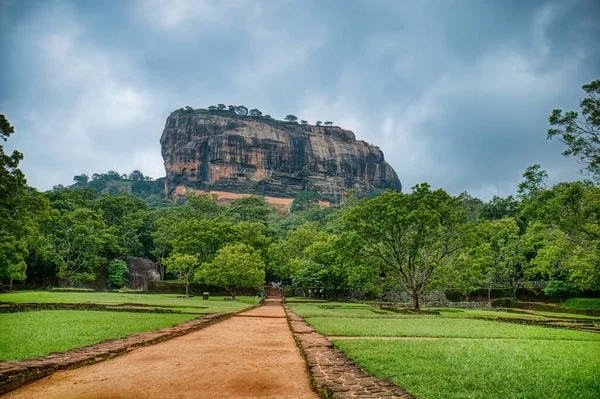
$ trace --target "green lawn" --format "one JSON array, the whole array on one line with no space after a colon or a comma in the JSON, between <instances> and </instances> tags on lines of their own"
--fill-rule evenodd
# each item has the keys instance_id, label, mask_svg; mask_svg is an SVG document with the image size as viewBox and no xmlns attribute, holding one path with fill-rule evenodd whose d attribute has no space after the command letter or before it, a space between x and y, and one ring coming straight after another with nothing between
<instances>
[{"instance_id":1,"label":"green lawn","mask_svg":"<svg viewBox=\"0 0 600 399\"><path fill-rule=\"evenodd\" d=\"M548 341L520 340L516 341L472 340L459 341L453 340L425 341L339 340L333 342L367 371L380 378L387 377L421 399L499 399L533 398L596 399L600 396L600 343L589 341Z\"/></svg>"},{"instance_id":2,"label":"green lawn","mask_svg":"<svg viewBox=\"0 0 600 399\"><path fill-rule=\"evenodd\" d=\"M332 303L292 303L288 305L293 312L303 317L388 317L403 316L393 312L381 310L373 306L363 304L343 303Z\"/></svg>"},{"instance_id":3,"label":"green lawn","mask_svg":"<svg viewBox=\"0 0 600 399\"><path fill-rule=\"evenodd\" d=\"M329 336L346 336L417 337L459 338L487 338L566 340L580 340L600 342L600 334L585 332L506 323L483 320L434 317L423 318L413 317L401 319L360 319L338 318L307 318L306 321L314 327L322 334Z\"/></svg>"},{"instance_id":4,"label":"green lawn","mask_svg":"<svg viewBox=\"0 0 600 399\"><path fill-rule=\"evenodd\" d=\"M344 304L330 302L326 303L289 303L291 310L302 316L322 334L330 336L371 337L366 339L334 340L335 344L367 371L376 376L389 378L421 399L450 399L565 398L600 398L600 334L562 329L558 329L493 321L493 318L530 318L550 321L555 319L547 316L574 316L547 312L526 314L489 310L463 309L434 309L440 315L410 315L380 310L365 304ZM377 339L377 337L415 337L409 340ZM418 338L439 338L435 341ZM490 320L474 319L487 316Z\"/></svg>"},{"instance_id":5,"label":"green lawn","mask_svg":"<svg viewBox=\"0 0 600 399\"><path fill-rule=\"evenodd\" d=\"M571 298L564 302L562 306L584 309L591 309L600 310L600 298Z\"/></svg>"},{"instance_id":6,"label":"green lawn","mask_svg":"<svg viewBox=\"0 0 600 399\"><path fill-rule=\"evenodd\" d=\"M0 360L15 360L43 356L53 352L60 352L79 347L90 345L109 338L117 338L134 333L148 331L171 326L194 318L194 315L176 314L159 314L92 311L37 311L0 314Z\"/></svg>"},{"instance_id":7,"label":"green lawn","mask_svg":"<svg viewBox=\"0 0 600 399\"><path fill-rule=\"evenodd\" d=\"M384 310L377 307L366 304L350 303L328 302L322 303L287 303L291 310L302 317L323 317L390 318L415 318L413 317L425 318L429 317L436 318L440 316L432 315L414 315L399 313L388 310ZM476 317L511 318L520 318L547 319L543 314L536 314L514 313L502 311L471 309L457 309L441 308L439 309L431 309L439 312L441 316L454 318L459 317L463 318Z\"/></svg>"},{"instance_id":8,"label":"green lawn","mask_svg":"<svg viewBox=\"0 0 600 399\"><path fill-rule=\"evenodd\" d=\"M178 310L185 308L190 312L203 314L210 313L235 311L259 303L259 298L243 297L237 297L238 301L225 301L222 296L211 297L208 301L202 300L202 297L194 297L186 298L176 294L138 294L87 292L59 292L37 291L19 291L0 294L0 302L35 303L93 303L109 305L132 304L143 304L159 308L163 307Z\"/></svg>"}]
</instances>

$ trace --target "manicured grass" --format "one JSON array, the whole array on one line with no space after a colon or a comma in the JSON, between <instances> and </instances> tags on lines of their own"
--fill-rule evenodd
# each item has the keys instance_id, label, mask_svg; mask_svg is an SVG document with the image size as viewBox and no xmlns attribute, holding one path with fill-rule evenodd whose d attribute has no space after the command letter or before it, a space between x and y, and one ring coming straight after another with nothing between
<instances>
[{"instance_id":1,"label":"manicured grass","mask_svg":"<svg viewBox=\"0 0 600 399\"><path fill-rule=\"evenodd\" d=\"M599 342L569 341L535 341L531 340L507 341L482 340L474 341L453 341L449 340L427 341L338 340L333 342L368 372L380 378L387 377L421 399L487 399L532 398L597 399L600 395L600 346Z\"/></svg>"},{"instance_id":2,"label":"manicured grass","mask_svg":"<svg viewBox=\"0 0 600 399\"><path fill-rule=\"evenodd\" d=\"M196 312L204 314L209 313L235 311L258 303L260 299L248 297L237 297L237 301L225 301L222 296L211 297L208 301L202 300L202 297L195 297L185 298L180 295L172 294L137 294L86 292L77 293L67 292L29 291L20 291L16 292L0 294L0 302L35 303L93 303L111 305L125 304L129 303L136 304L143 304L156 307L177 308L193 308L197 307Z\"/></svg>"},{"instance_id":3,"label":"manicured grass","mask_svg":"<svg viewBox=\"0 0 600 399\"><path fill-rule=\"evenodd\" d=\"M570 313L550 312L540 311L536 311L534 314L544 316L550 316L546 319L558 318L577 319L586 319L592 321L596 321L600 322L600 316L593 316L585 315Z\"/></svg>"},{"instance_id":4,"label":"manicured grass","mask_svg":"<svg viewBox=\"0 0 600 399\"><path fill-rule=\"evenodd\" d=\"M564 302L563 305L564 306L583 309L591 309L600 310L600 298L571 298Z\"/></svg>"},{"instance_id":5,"label":"manicured grass","mask_svg":"<svg viewBox=\"0 0 600 399\"><path fill-rule=\"evenodd\" d=\"M35 311L4 314L0 314L0 360L17 360L47 355L52 352L60 352L96 343L109 338L117 338L134 333L148 331L171 326L194 318L194 315L174 314L159 314L93 311Z\"/></svg>"},{"instance_id":6,"label":"manicured grass","mask_svg":"<svg viewBox=\"0 0 600 399\"><path fill-rule=\"evenodd\" d=\"M392 318L411 318L415 317L424 318L431 317L435 318L444 317L460 318L479 317L510 318L522 318L545 319L544 315L522 314L501 311L470 309L453 309L443 308L430 310L438 311L441 315L413 315L394 312L366 304L329 302L324 303L289 303L288 305L292 311L303 317L341 317Z\"/></svg>"},{"instance_id":7,"label":"manicured grass","mask_svg":"<svg viewBox=\"0 0 600 399\"><path fill-rule=\"evenodd\" d=\"M335 318L307 318L306 321L314 327L322 334L329 336L372 336L391 337L396 336L454 338L498 338L521 339L568 340L579 340L600 342L600 334L585 332L513 324L482 320L433 317L426 318L416 317L411 318L385 319Z\"/></svg>"},{"instance_id":8,"label":"manicured grass","mask_svg":"<svg viewBox=\"0 0 600 399\"><path fill-rule=\"evenodd\" d=\"M363 304L339 303L330 302L321 304L311 303L292 303L288 305L293 312L303 317L387 317L402 316L393 312L381 310L375 307Z\"/></svg>"},{"instance_id":9,"label":"manicured grass","mask_svg":"<svg viewBox=\"0 0 600 399\"><path fill-rule=\"evenodd\" d=\"M443 309L434 309L439 311L441 316L454 317L482 317L505 318L522 318L543 319L547 318L540 314L515 313L503 311L486 310L472 309L447 309L441 308Z\"/></svg>"}]
</instances>

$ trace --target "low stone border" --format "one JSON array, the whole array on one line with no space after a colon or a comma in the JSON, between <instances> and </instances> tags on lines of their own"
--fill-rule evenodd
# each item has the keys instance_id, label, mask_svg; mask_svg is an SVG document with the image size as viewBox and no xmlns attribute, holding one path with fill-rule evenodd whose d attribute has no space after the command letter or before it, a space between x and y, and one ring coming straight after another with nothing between
<instances>
[{"instance_id":1,"label":"low stone border","mask_svg":"<svg viewBox=\"0 0 600 399\"><path fill-rule=\"evenodd\" d=\"M326 337L316 332L316 330L305 322L303 318L290 311L288 307L284 305L288 322L298 346L306 361L310 376L312 386L322 399L376 398L413 399L417 398L387 379L376 378L363 371L349 358L340 350L336 348Z\"/></svg>"},{"instance_id":2,"label":"low stone border","mask_svg":"<svg viewBox=\"0 0 600 399\"><path fill-rule=\"evenodd\" d=\"M77 368L106 360L126 353L138 347L159 343L206 327L217 322L227 319L237 314L259 307L260 304L245 308L235 312L224 312L205 315L169 328L165 328L147 332L132 334L119 339L109 339L96 344L59 353L52 353L46 356L19 361L0 361L0 395L18 388L29 382L49 375L57 371Z\"/></svg>"}]
</instances>

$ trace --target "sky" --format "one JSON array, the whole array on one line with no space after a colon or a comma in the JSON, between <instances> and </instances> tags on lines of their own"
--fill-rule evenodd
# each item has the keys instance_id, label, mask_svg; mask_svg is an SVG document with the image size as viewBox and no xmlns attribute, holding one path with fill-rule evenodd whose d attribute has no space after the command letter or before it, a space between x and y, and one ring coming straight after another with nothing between
<instances>
[{"instance_id":1,"label":"sky","mask_svg":"<svg viewBox=\"0 0 600 399\"><path fill-rule=\"evenodd\" d=\"M0 111L16 128L6 147L20 150L26 156L21 165L30 185L44 191L57 184L70 184L74 175L138 170L156 178L165 176L159 141L168 113L187 105L199 108L219 103L243 104L280 119L290 113L308 121L325 120L355 132L357 138L380 147L407 191L416 183L427 182L454 195L466 191L485 200L514 193L527 166L540 163L548 172L551 182L579 180L577 161L562 156L563 146L559 141L547 141L548 117L553 109L578 110L579 99L585 96L580 86L600 78L600 2L596 0L549 1L477 0L404 1L400 0L246 0L77 0L0 0L0 52Z\"/></svg>"}]
</instances>

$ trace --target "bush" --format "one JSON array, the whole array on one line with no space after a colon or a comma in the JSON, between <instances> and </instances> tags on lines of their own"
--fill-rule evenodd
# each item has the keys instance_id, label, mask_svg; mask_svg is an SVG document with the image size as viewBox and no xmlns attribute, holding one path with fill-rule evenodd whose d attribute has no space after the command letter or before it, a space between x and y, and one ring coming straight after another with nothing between
<instances>
[{"instance_id":1,"label":"bush","mask_svg":"<svg viewBox=\"0 0 600 399\"><path fill-rule=\"evenodd\" d=\"M108 283L111 288L120 288L126 285L128 281L128 267L125 261L115 259L109 263L108 268Z\"/></svg>"},{"instance_id":2,"label":"bush","mask_svg":"<svg viewBox=\"0 0 600 399\"><path fill-rule=\"evenodd\" d=\"M560 281L550 281L547 286L543 290L544 294L550 297L559 298L564 301L566 299L575 295L580 294L580 291L571 284L567 282L558 280Z\"/></svg>"},{"instance_id":3,"label":"bush","mask_svg":"<svg viewBox=\"0 0 600 399\"><path fill-rule=\"evenodd\" d=\"M600 298L572 298L564 302L563 306L581 309L585 309L600 310Z\"/></svg>"}]
</instances>

